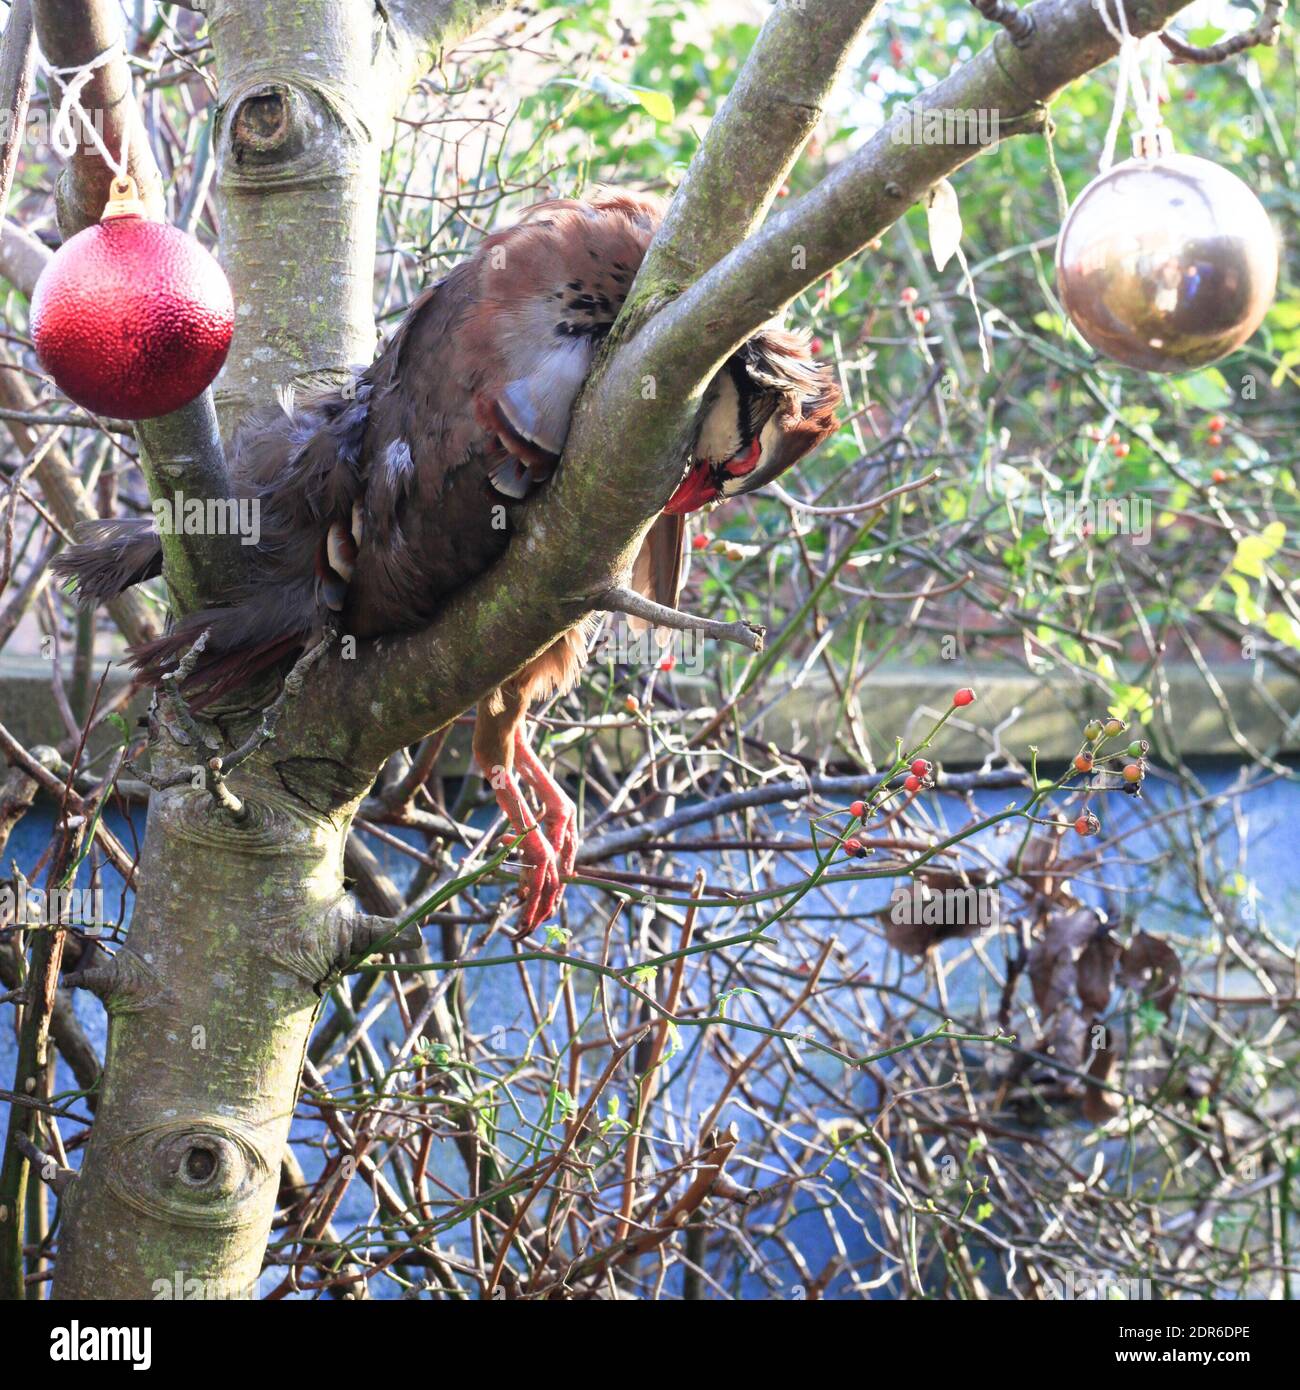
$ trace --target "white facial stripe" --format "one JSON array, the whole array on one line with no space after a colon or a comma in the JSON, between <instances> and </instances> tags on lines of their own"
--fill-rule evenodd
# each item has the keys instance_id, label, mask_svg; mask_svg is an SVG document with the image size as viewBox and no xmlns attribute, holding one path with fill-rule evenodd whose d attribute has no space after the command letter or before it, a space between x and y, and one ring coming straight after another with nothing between
<instances>
[{"instance_id":1,"label":"white facial stripe","mask_svg":"<svg viewBox=\"0 0 1300 1390\"><path fill-rule=\"evenodd\" d=\"M731 458L740 450L742 439L739 422L740 410L739 394L729 372L724 371L715 382L716 396L707 408L694 451L695 458L716 462Z\"/></svg>"}]
</instances>

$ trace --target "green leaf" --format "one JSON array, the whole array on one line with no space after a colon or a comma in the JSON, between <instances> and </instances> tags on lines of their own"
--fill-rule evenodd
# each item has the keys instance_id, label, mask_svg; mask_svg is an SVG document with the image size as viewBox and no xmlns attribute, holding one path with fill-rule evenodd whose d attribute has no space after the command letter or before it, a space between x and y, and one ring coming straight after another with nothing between
<instances>
[{"instance_id":1,"label":"green leaf","mask_svg":"<svg viewBox=\"0 0 1300 1390\"><path fill-rule=\"evenodd\" d=\"M665 93L634 85L629 85L628 90L635 94L641 107L657 121L667 123L675 119L675 105L671 96Z\"/></svg>"},{"instance_id":2,"label":"green leaf","mask_svg":"<svg viewBox=\"0 0 1300 1390\"><path fill-rule=\"evenodd\" d=\"M1300 627L1290 615L1282 612L1273 612L1268 615L1264 624L1266 631L1275 639L1300 650Z\"/></svg>"},{"instance_id":3,"label":"green leaf","mask_svg":"<svg viewBox=\"0 0 1300 1390\"><path fill-rule=\"evenodd\" d=\"M638 85L620 82L602 73L597 73L587 80L563 78L552 79L557 85L574 87L590 91L601 98L609 106L616 109L638 106L658 122L671 122L675 116L675 104L668 94Z\"/></svg>"},{"instance_id":4,"label":"green leaf","mask_svg":"<svg viewBox=\"0 0 1300 1390\"><path fill-rule=\"evenodd\" d=\"M1217 368L1208 368L1187 377L1178 379L1171 383L1176 393L1192 404L1206 411L1220 410L1229 406L1233 399L1231 391L1222 373Z\"/></svg>"},{"instance_id":5,"label":"green leaf","mask_svg":"<svg viewBox=\"0 0 1300 1390\"><path fill-rule=\"evenodd\" d=\"M1232 567L1239 572L1254 578L1262 578L1264 574L1264 564L1282 547L1286 534L1285 525L1281 522L1275 522L1267 526L1262 534L1243 536L1237 545Z\"/></svg>"}]
</instances>

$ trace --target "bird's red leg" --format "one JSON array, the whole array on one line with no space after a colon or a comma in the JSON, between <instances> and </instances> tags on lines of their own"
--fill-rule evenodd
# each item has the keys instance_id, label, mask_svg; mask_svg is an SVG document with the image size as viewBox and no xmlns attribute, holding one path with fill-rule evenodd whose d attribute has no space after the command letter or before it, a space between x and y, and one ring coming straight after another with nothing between
<instances>
[{"instance_id":1,"label":"bird's red leg","mask_svg":"<svg viewBox=\"0 0 1300 1390\"><path fill-rule=\"evenodd\" d=\"M554 849L536 825L536 817L527 805L517 780L512 773L500 766L491 775L496 800L515 831L523 836L518 847L527 870L521 892L525 902L516 938L526 936L554 914L562 889L560 862Z\"/></svg>"},{"instance_id":2,"label":"bird's red leg","mask_svg":"<svg viewBox=\"0 0 1300 1390\"><path fill-rule=\"evenodd\" d=\"M521 893L525 903L517 937L526 936L553 914L561 892L560 859L537 825L537 817L527 804L514 770L524 716L524 702L518 691L507 686L479 704L473 740L475 760L492 787L498 803L515 832L522 837L518 847L526 868ZM527 781L526 767L519 768ZM530 758L532 751L523 745Z\"/></svg>"},{"instance_id":3,"label":"bird's red leg","mask_svg":"<svg viewBox=\"0 0 1300 1390\"><path fill-rule=\"evenodd\" d=\"M534 793L543 807L543 825L548 839L558 856L561 879L573 873L579 843L576 806L563 789L538 758L527 741L524 725L520 724L515 733L515 763L524 782Z\"/></svg>"}]
</instances>

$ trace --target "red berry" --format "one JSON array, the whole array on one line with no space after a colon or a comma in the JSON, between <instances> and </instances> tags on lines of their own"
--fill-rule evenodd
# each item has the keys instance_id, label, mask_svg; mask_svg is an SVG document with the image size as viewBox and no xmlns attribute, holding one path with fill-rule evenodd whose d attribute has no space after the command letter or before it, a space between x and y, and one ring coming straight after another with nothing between
<instances>
[{"instance_id":1,"label":"red berry","mask_svg":"<svg viewBox=\"0 0 1300 1390\"><path fill-rule=\"evenodd\" d=\"M859 821L864 818L866 811L866 807L864 803L858 799L851 803L849 809L850 815Z\"/></svg>"},{"instance_id":2,"label":"red berry","mask_svg":"<svg viewBox=\"0 0 1300 1390\"><path fill-rule=\"evenodd\" d=\"M851 857L862 857L865 852L861 842L855 838L851 838L844 841L843 847L846 853Z\"/></svg>"},{"instance_id":3,"label":"red berry","mask_svg":"<svg viewBox=\"0 0 1300 1390\"><path fill-rule=\"evenodd\" d=\"M905 54L905 49L901 40L896 38L890 41L889 49L891 60L896 67L902 64Z\"/></svg>"},{"instance_id":4,"label":"red berry","mask_svg":"<svg viewBox=\"0 0 1300 1390\"><path fill-rule=\"evenodd\" d=\"M1107 443L1112 446L1112 447L1121 443L1121 436L1117 433L1111 433L1107 439Z\"/></svg>"},{"instance_id":5,"label":"red berry","mask_svg":"<svg viewBox=\"0 0 1300 1390\"><path fill-rule=\"evenodd\" d=\"M1096 817L1090 811L1079 817L1074 824L1075 831L1081 836L1090 836L1095 834L1100 830L1100 825Z\"/></svg>"},{"instance_id":6,"label":"red berry","mask_svg":"<svg viewBox=\"0 0 1300 1390\"><path fill-rule=\"evenodd\" d=\"M915 793L919 791L922 785L921 780L918 776L909 774L904 781L904 789L910 793Z\"/></svg>"},{"instance_id":7,"label":"red berry","mask_svg":"<svg viewBox=\"0 0 1300 1390\"><path fill-rule=\"evenodd\" d=\"M900 303L906 306L915 303L919 296L918 290L914 287L908 286L903 289L900 293L899 298Z\"/></svg>"},{"instance_id":8,"label":"red berry","mask_svg":"<svg viewBox=\"0 0 1300 1390\"><path fill-rule=\"evenodd\" d=\"M824 345L823 340L819 337L813 337L810 341L809 346L810 352L814 355L818 355L822 353L824 349Z\"/></svg>"},{"instance_id":9,"label":"red berry","mask_svg":"<svg viewBox=\"0 0 1300 1390\"><path fill-rule=\"evenodd\" d=\"M1222 437L1219 433L1211 433L1207 439L1207 445L1212 448L1220 448L1223 442Z\"/></svg>"},{"instance_id":10,"label":"red berry","mask_svg":"<svg viewBox=\"0 0 1300 1390\"><path fill-rule=\"evenodd\" d=\"M933 770L930 762L923 758L917 758L911 764L910 769L913 774L923 779L929 776Z\"/></svg>"},{"instance_id":11,"label":"red berry","mask_svg":"<svg viewBox=\"0 0 1300 1390\"><path fill-rule=\"evenodd\" d=\"M1226 419L1220 415L1215 415L1208 421L1208 430L1212 433L1221 433L1224 429L1226 425Z\"/></svg>"},{"instance_id":12,"label":"red berry","mask_svg":"<svg viewBox=\"0 0 1300 1390\"><path fill-rule=\"evenodd\" d=\"M662 658L658 664L658 669L663 672L670 672L675 668L676 662L676 656L670 653Z\"/></svg>"},{"instance_id":13,"label":"red berry","mask_svg":"<svg viewBox=\"0 0 1300 1390\"><path fill-rule=\"evenodd\" d=\"M1130 445L1122 442L1113 446L1112 452L1116 458L1124 458L1128 456L1131 451Z\"/></svg>"},{"instance_id":14,"label":"red berry","mask_svg":"<svg viewBox=\"0 0 1300 1390\"><path fill-rule=\"evenodd\" d=\"M1074 760L1074 766L1076 770L1082 773L1088 773L1093 769L1094 763L1092 755L1086 752L1081 752Z\"/></svg>"},{"instance_id":15,"label":"red berry","mask_svg":"<svg viewBox=\"0 0 1300 1390\"><path fill-rule=\"evenodd\" d=\"M699 551L706 550L711 543L712 537L706 530L694 536L691 543L694 550Z\"/></svg>"},{"instance_id":16,"label":"red berry","mask_svg":"<svg viewBox=\"0 0 1300 1390\"><path fill-rule=\"evenodd\" d=\"M784 198L788 197L790 193L790 189L788 184L784 184L778 189L777 196L780 198Z\"/></svg>"},{"instance_id":17,"label":"red berry","mask_svg":"<svg viewBox=\"0 0 1300 1390\"><path fill-rule=\"evenodd\" d=\"M976 697L974 690L969 688L961 688L954 694L952 702L954 706L961 707L969 705L975 701Z\"/></svg>"},{"instance_id":18,"label":"red berry","mask_svg":"<svg viewBox=\"0 0 1300 1390\"><path fill-rule=\"evenodd\" d=\"M1215 468L1211 475L1211 479L1214 484L1222 484L1227 481L1228 476L1227 472L1221 468Z\"/></svg>"},{"instance_id":19,"label":"red berry","mask_svg":"<svg viewBox=\"0 0 1300 1390\"><path fill-rule=\"evenodd\" d=\"M924 307L920 307L914 311L914 320L918 325L925 326L930 321L931 313L929 309Z\"/></svg>"}]
</instances>

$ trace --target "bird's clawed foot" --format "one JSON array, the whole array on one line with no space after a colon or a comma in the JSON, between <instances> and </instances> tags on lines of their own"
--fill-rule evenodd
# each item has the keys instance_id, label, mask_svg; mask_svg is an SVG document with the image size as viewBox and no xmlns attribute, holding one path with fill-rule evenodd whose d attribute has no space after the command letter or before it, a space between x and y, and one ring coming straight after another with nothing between
<instances>
[{"instance_id":1,"label":"bird's clawed foot","mask_svg":"<svg viewBox=\"0 0 1300 1390\"><path fill-rule=\"evenodd\" d=\"M516 765L524 781L538 799L543 809L543 824L546 836L557 853L561 877L567 878L574 870L579 844L577 828L577 808L561 786L539 760L520 729L516 736L515 753Z\"/></svg>"},{"instance_id":2,"label":"bird's clawed foot","mask_svg":"<svg viewBox=\"0 0 1300 1390\"><path fill-rule=\"evenodd\" d=\"M526 802L517 779L503 768L492 775L497 800L514 830L522 836L517 845L526 869L520 892L524 910L514 939L526 937L556 913L563 891L563 879L573 872L578 846L575 806L533 753L520 734L515 744L515 763L521 778L534 792L542 806L541 829Z\"/></svg>"},{"instance_id":3,"label":"bird's clawed foot","mask_svg":"<svg viewBox=\"0 0 1300 1390\"><path fill-rule=\"evenodd\" d=\"M519 894L523 909L519 925L512 935L517 940L525 938L544 922L554 915L563 892L560 862L556 852L544 836L535 828L526 834L518 846L526 868Z\"/></svg>"}]
</instances>

